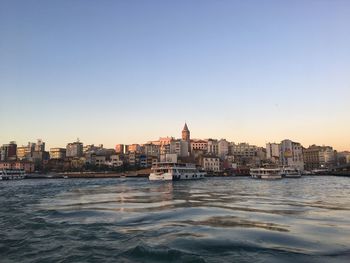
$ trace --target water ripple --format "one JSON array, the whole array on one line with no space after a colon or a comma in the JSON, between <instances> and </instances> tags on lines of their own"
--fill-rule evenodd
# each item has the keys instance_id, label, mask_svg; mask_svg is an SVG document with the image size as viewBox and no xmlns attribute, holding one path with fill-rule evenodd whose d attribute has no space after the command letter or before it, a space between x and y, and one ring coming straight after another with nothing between
<instances>
[{"instance_id":1,"label":"water ripple","mask_svg":"<svg viewBox=\"0 0 350 263\"><path fill-rule=\"evenodd\" d=\"M165 183L151 183L146 179L116 179L28 180L8 182L0 182L0 250L1 262L234 262L348 262L350 242L350 182L348 178L323 177L306 177L296 180L283 180L272 182L235 178L212 178L200 181Z\"/></svg>"}]
</instances>

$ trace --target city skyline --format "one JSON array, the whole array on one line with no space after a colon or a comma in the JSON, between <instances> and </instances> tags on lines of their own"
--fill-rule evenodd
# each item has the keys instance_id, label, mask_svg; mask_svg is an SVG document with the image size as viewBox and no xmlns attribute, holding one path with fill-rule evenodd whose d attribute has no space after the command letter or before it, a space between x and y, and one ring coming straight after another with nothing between
<instances>
[{"instance_id":1,"label":"city skyline","mask_svg":"<svg viewBox=\"0 0 350 263\"><path fill-rule=\"evenodd\" d=\"M24 143L20 143L15 140L10 140L7 142L16 142L20 146L28 146L26 145L35 141L43 141L46 146L47 146L47 150L51 148L65 148L69 144L75 142L80 142L86 145L96 145L94 146L102 145L106 148L113 149L119 144L124 145L131 145L136 144L143 145L148 143L152 143L153 141L157 141L162 138L170 138L179 139L183 138L183 131L181 132L178 131L178 135L173 135L159 136L156 138L150 138L146 141L140 142L135 141L126 143L121 141L116 142L112 145L107 145L100 141L96 142L85 142L79 137L70 141L65 142L64 145L54 145L49 143L41 138L40 139L30 140ZM292 138L284 138L280 140L273 140L267 141L262 145L256 144L246 140L241 141L237 141L231 140L227 138L221 137L190 137L191 142L197 140L206 140L210 139L219 140L227 140L228 142L238 144L243 143L247 143L251 145L256 145L257 147L261 147L265 148L267 144L274 143L278 143L284 140L289 140L300 143L305 148L315 145L329 146L333 147L333 145L322 143L318 143L304 144L301 142ZM338 150L337 148L334 149L340 152L343 151L349 151L349 149ZM187 129L188 125L186 121L184 124Z\"/></svg>"},{"instance_id":2,"label":"city skyline","mask_svg":"<svg viewBox=\"0 0 350 263\"><path fill-rule=\"evenodd\" d=\"M298 1L287 3L272 1L259 2L219 1L183 1L175 2L153 1L112 2L60 1L2 1L0 12L0 95L2 99L0 105L0 143L16 140L19 145L41 138L51 147L63 147L78 137L86 144L102 144L112 149L116 143L143 143L164 136L182 137L179 131L186 120L194 138L223 138L235 142L245 142L264 147L267 142L277 142L287 138L297 141L306 147L313 144L333 146L337 151L350 150L349 98L350 36L347 32L350 22L348 14L350 3L346 1Z\"/></svg>"}]
</instances>

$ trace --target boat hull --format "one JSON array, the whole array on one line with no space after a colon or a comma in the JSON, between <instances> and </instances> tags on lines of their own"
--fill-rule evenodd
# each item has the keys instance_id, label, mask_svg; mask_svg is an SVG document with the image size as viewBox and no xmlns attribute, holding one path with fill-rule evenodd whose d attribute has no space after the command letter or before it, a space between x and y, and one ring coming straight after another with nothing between
<instances>
[{"instance_id":1,"label":"boat hull","mask_svg":"<svg viewBox=\"0 0 350 263\"><path fill-rule=\"evenodd\" d=\"M170 181L189 180L195 180L204 179L205 177L205 173L184 174L173 175L168 173L161 174L157 174L151 173L149 177L149 180L154 181Z\"/></svg>"},{"instance_id":2,"label":"boat hull","mask_svg":"<svg viewBox=\"0 0 350 263\"><path fill-rule=\"evenodd\" d=\"M261 179L268 180L275 180L282 179L282 176L280 175L263 175L262 174Z\"/></svg>"}]
</instances>

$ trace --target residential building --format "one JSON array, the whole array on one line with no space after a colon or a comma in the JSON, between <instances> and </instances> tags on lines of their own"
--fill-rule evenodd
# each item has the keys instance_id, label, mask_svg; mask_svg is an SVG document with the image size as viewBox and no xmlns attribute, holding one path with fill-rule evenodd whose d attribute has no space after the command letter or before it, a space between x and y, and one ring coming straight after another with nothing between
<instances>
[{"instance_id":1,"label":"residential building","mask_svg":"<svg viewBox=\"0 0 350 263\"><path fill-rule=\"evenodd\" d=\"M40 165L42 161L45 161L49 159L49 152L43 151L34 151L32 154L31 160L35 162L36 165Z\"/></svg>"},{"instance_id":2,"label":"residential building","mask_svg":"<svg viewBox=\"0 0 350 263\"><path fill-rule=\"evenodd\" d=\"M276 143L267 143L266 146L266 156L267 160L269 160L275 163L278 163L280 158L280 145Z\"/></svg>"},{"instance_id":3,"label":"residential building","mask_svg":"<svg viewBox=\"0 0 350 263\"><path fill-rule=\"evenodd\" d=\"M0 169L11 169L11 170L15 169L19 169L23 170L27 173L33 173L35 170L34 163L29 161L0 161Z\"/></svg>"},{"instance_id":4,"label":"residential building","mask_svg":"<svg viewBox=\"0 0 350 263\"><path fill-rule=\"evenodd\" d=\"M224 139L222 139L218 141L218 155L221 160L224 160L225 158L229 153L229 142Z\"/></svg>"},{"instance_id":5,"label":"residential building","mask_svg":"<svg viewBox=\"0 0 350 263\"><path fill-rule=\"evenodd\" d=\"M141 146L138 144L132 144L130 145L126 145L125 148L125 153L132 152L140 153L141 151Z\"/></svg>"},{"instance_id":6,"label":"residential building","mask_svg":"<svg viewBox=\"0 0 350 263\"><path fill-rule=\"evenodd\" d=\"M139 159L140 161L140 167L144 168L148 167L148 159L146 155L142 154L141 154Z\"/></svg>"},{"instance_id":7,"label":"residential building","mask_svg":"<svg viewBox=\"0 0 350 263\"><path fill-rule=\"evenodd\" d=\"M92 155L91 160L91 164L94 165L98 166L102 166L106 164L106 156Z\"/></svg>"},{"instance_id":8,"label":"residential building","mask_svg":"<svg viewBox=\"0 0 350 263\"><path fill-rule=\"evenodd\" d=\"M162 154L160 157L160 162L168 162L177 163L178 159L178 157L176 153L171 154L169 153L167 154Z\"/></svg>"},{"instance_id":9,"label":"residential building","mask_svg":"<svg viewBox=\"0 0 350 263\"><path fill-rule=\"evenodd\" d=\"M129 152L127 155L127 161L130 166L138 166L140 163L140 154L136 152Z\"/></svg>"},{"instance_id":10,"label":"residential building","mask_svg":"<svg viewBox=\"0 0 350 263\"><path fill-rule=\"evenodd\" d=\"M217 155L218 153L218 141L215 139L208 139L207 142L207 153L211 155Z\"/></svg>"},{"instance_id":11,"label":"residential building","mask_svg":"<svg viewBox=\"0 0 350 263\"><path fill-rule=\"evenodd\" d=\"M175 140L175 138L173 137L162 137L157 141L151 141L147 143L149 144L153 144L159 146L159 155L166 154L170 153L170 147L171 141Z\"/></svg>"},{"instance_id":12,"label":"residential building","mask_svg":"<svg viewBox=\"0 0 350 263\"><path fill-rule=\"evenodd\" d=\"M16 142L12 141L8 144L3 144L0 149L1 157L0 161L11 161L16 160L17 146Z\"/></svg>"},{"instance_id":13,"label":"residential building","mask_svg":"<svg viewBox=\"0 0 350 263\"><path fill-rule=\"evenodd\" d=\"M331 146L323 146L311 145L303 151L305 165L305 169L310 170L329 167L334 166L336 162L336 153Z\"/></svg>"},{"instance_id":14,"label":"residential building","mask_svg":"<svg viewBox=\"0 0 350 263\"><path fill-rule=\"evenodd\" d=\"M123 161L121 160L120 155L117 154L115 155L110 156L110 160L109 165L115 167L119 167L123 165Z\"/></svg>"},{"instance_id":15,"label":"residential building","mask_svg":"<svg viewBox=\"0 0 350 263\"><path fill-rule=\"evenodd\" d=\"M179 140L172 140L170 143L170 153L173 154L177 154L178 157L185 157L189 156L188 145L188 141L177 139Z\"/></svg>"},{"instance_id":16,"label":"residential building","mask_svg":"<svg viewBox=\"0 0 350 263\"><path fill-rule=\"evenodd\" d=\"M208 143L207 140L192 139L191 142L191 152L194 151L200 150L201 151L207 152Z\"/></svg>"},{"instance_id":17,"label":"residential building","mask_svg":"<svg viewBox=\"0 0 350 263\"><path fill-rule=\"evenodd\" d=\"M63 160L66 156L66 149L64 148L50 148L50 153L49 151L50 159L59 159Z\"/></svg>"},{"instance_id":18,"label":"residential building","mask_svg":"<svg viewBox=\"0 0 350 263\"><path fill-rule=\"evenodd\" d=\"M335 166L336 162L336 151L334 151L332 147L324 147L324 148L319 154L320 166L323 168L329 168Z\"/></svg>"},{"instance_id":19,"label":"residential building","mask_svg":"<svg viewBox=\"0 0 350 263\"><path fill-rule=\"evenodd\" d=\"M66 157L82 157L83 155L83 143L76 141L77 142L69 143L67 144L66 151Z\"/></svg>"},{"instance_id":20,"label":"residential building","mask_svg":"<svg viewBox=\"0 0 350 263\"><path fill-rule=\"evenodd\" d=\"M143 145L143 153L147 156L149 156L158 157L160 152L160 148L159 145L157 145L152 143L148 143Z\"/></svg>"},{"instance_id":21,"label":"residential building","mask_svg":"<svg viewBox=\"0 0 350 263\"><path fill-rule=\"evenodd\" d=\"M220 159L219 157L209 156L205 156L203 157L202 158L202 168L207 171L215 172L219 172L221 171L220 166Z\"/></svg>"},{"instance_id":22,"label":"residential building","mask_svg":"<svg viewBox=\"0 0 350 263\"><path fill-rule=\"evenodd\" d=\"M303 149L303 148L300 143L291 141L291 140L286 139L281 142L280 147L280 165L292 167L300 170L304 170Z\"/></svg>"},{"instance_id":23,"label":"residential building","mask_svg":"<svg viewBox=\"0 0 350 263\"><path fill-rule=\"evenodd\" d=\"M35 147L34 151L40 152L44 152L45 150L45 142L42 141L42 139L38 139L36 145L35 143Z\"/></svg>"},{"instance_id":24,"label":"residential building","mask_svg":"<svg viewBox=\"0 0 350 263\"><path fill-rule=\"evenodd\" d=\"M25 159L30 160L34 151L36 150L36 143L30 142L28 142L27 146L25 146L17 147L17 159L19 160L23 160Z\"/></svg>"},{"instance_id":25,"label":"residential building","mask_svg":"<svg viewBox=\"0 0 350 263\"><path fill-rule=\"evenodd\" d=\"M230 148L230 154L234 156L237 163L237 164L241 165L256 166L260 165L261 162L266 159L266 152L265 148L254 146L256 145L251 145L247 143L242 143L234 144L236 143L231 143Z\"/></svg>"},{"instance_id":26,"label":"residential building","mask_svg":"<svg viewBox=\"0 0 350 263\"><path fill-rule=\"evenodd\" d=\"M254 145L250 145L247 143L238 143L240 144L231 143L231 154L235 156L237 158L241 157L250 158L255 157L258 147Z\"/></svg>"},{"instance_id":27,"label":"residential building","mask_svg":"<svg viewBox=\"0 0 350 263\"><path fill-rule=\"evenodd\" d=\"M124 150L124 144L118 144L115 146L115 150L117 154L124 154L125 153Z\"/></svg>"}]
</instances>

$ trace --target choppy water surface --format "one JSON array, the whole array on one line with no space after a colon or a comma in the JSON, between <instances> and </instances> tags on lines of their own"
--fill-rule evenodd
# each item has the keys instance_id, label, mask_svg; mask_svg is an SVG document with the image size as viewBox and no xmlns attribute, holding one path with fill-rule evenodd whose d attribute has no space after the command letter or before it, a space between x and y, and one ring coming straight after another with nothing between
<instances>
[{"instance_id":1,"label":"choppy water surface","mask_svg":"<svg viewBox=\"0 0 350 263\"><path fill-rule=\"evenodd\" d=\"M151 183L146 179L75 179L6 181L0 182L0 262L7 262L350 262L350 178L325 177L306 177L299 179L285 179L277 181L261 181L248 178L210 178L200 181L184 181L164 183Z\"/></svg>"}]
</instances>

